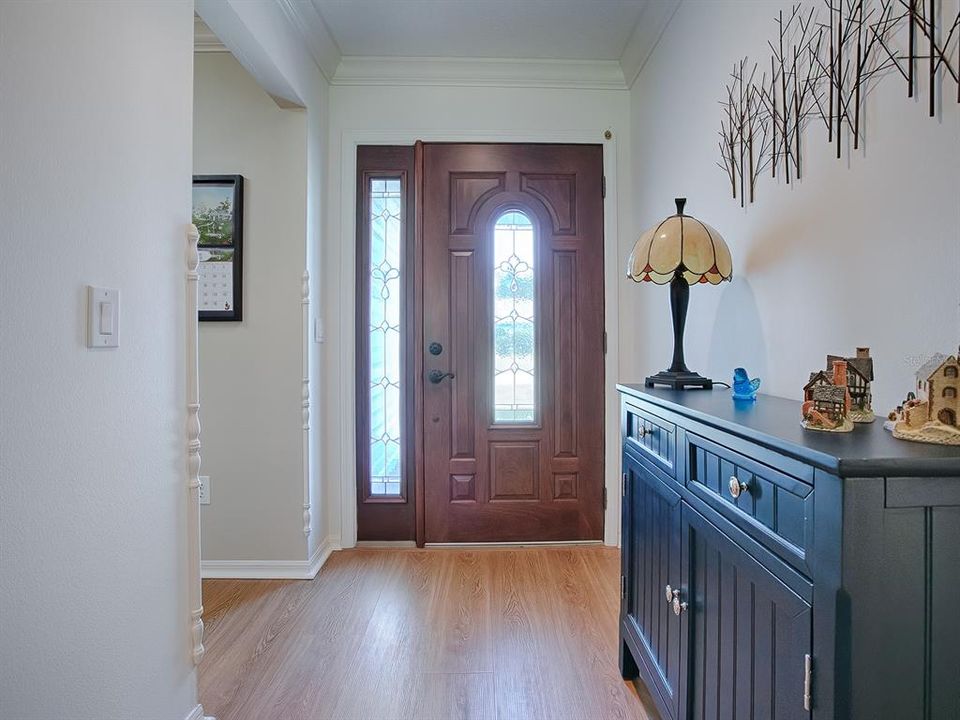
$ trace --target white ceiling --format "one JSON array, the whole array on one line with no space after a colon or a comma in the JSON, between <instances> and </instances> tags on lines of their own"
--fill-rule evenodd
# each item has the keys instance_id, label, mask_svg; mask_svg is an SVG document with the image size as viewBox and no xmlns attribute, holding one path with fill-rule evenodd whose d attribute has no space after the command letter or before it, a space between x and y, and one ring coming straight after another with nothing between
<instances>
[{"instance_id":1,"label":"white ceiling","mask_svg":"<svg viewBox=\"0 0 960 720\"><path fill-rule=\"evenodd\" d=\"M344 56L449 57L592 60L619 60L648 0L311 0Z\"/></svg>"}]
</instances>

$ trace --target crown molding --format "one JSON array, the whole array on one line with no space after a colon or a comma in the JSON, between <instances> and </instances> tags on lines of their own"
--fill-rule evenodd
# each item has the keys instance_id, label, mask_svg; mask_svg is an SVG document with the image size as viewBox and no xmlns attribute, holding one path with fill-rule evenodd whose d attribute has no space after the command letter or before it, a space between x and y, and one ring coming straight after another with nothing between
<instances>
[{"instance_id":1,"label":"crown molding","mask_svg":"<svg viewBox=\"0 0 960 720\"><path fill-rule=\"evenodd\" d=\"M340 63L331 81L332 85L351 86L474 86L622 90L628 89L619 61L539 60L517 59L345 56L340 59Z\"/></svg>"},{"instance_id":2,"label":"crown molding","mask_svg":"<svg viewBox=\"0 0 960 720\"><path fill-rule=\"evenodd\" d=\"M328 82L332 82L341 60L341 51L327 25L310 0L277 0L277 3L288 20L298 32L317 66Z\"/></svg>"},{"instance_id":3,"label":"crown molding","mask_svg":"<svg viewBox=\"0 0 960 720\"><path fill-rule=\"evenodd\" d=\"M230 52L227 48L200 17L195 14L194 23L194 52Z\"/></svg>"},{"instance_id":4,"label":"crown molding","mask_svg":"<svg viewBox=\"0 0 960 720\"><path fill-rule=\"evenodd\" d=\"M290 24L296 29L321 73L332 85L357 86L475 86L621 90L631 88L683 0L648 0L619 60L510 59L504 58L405 57L343 56L336 41L322 17L310 0L277 0L277 4ZM231 52L200 17L195 16L194 52Z\"/></svg>"},{"instance_id":5,"label":"crown molding","mask_svg":"<svg viewBox=\"0 0 960 720\"><path fill-rule=\"evenodd\" d=\"M664 32L683 0L649 0L644 8L620 58L620 62L626 86L631 88L658 44Z\"/></svg>"}]
</instances>

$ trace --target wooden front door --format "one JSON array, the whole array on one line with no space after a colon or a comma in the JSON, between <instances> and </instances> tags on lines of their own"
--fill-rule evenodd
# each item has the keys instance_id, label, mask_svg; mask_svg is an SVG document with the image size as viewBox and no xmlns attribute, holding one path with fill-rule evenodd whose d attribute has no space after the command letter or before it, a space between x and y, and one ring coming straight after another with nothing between
<instances>
[{"instance_id":1,"label":"wooden front door","mask_svg":"<svg viewBox=\"0 0 960 720\"><path fill-rule=\"evenodd\" d=\"M471 542L600 540L603 532L603 444L604 368L602 147L589 145L425 144L423 148L422 243L424 537L426 542Z\"/></svg>"}]
</instances>

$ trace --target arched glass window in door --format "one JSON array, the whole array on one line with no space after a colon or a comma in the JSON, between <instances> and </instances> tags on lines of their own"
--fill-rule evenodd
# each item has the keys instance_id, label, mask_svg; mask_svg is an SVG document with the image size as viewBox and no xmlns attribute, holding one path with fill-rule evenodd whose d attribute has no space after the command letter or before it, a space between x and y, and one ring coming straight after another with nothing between
<instances>
[{"instance_id":1,"label":"arched glass window in door","mask_svg":"<svg viewBox=\"0 0 960 720\"><path fill-rule=\"evenodd\" d=\"M531 423L536 420L536 364L535 241L533 224L528 216L521 211L511 210L501 215L494 225L493 260L493 286L494 422L506 424Z\"/></svg>"}]
</instances>

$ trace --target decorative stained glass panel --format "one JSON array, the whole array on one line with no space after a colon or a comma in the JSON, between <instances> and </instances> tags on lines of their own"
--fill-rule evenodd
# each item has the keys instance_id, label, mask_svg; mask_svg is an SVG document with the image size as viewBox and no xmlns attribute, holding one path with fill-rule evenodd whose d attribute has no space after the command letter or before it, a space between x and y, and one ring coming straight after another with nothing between
<instances>
[{"instance_id":1,"label":"decorative stained glass panel","mask_svg":"<svg viewBox=\"0 0 960 720\"><path fill-rule=\"evenodd\" d=\"M369 186L370 286L369 307L370 397L370 496L399 496L401 485L401 456L402 452L401 419L401 319L402 191L400 178L373 178Z\"/></svg>"},{"instance_id":2,"label":"decorative stained glass panel","mask_svg":"<svg viewBox=\"0 0 960 720\"><path fill-rule=\"evenodd\" d=\"M535 279L535 242L533 226L528 216L519 211L508 211L498 219L494 228L493 277L494 423L533 423L536 416L536 390L535 343L536 336Z\"/></svg>"}]
</instances>

